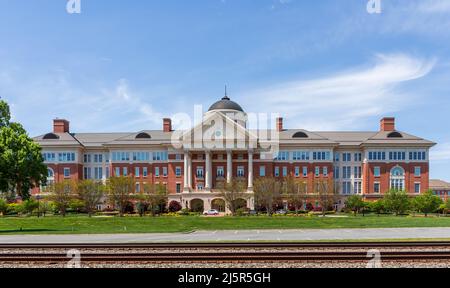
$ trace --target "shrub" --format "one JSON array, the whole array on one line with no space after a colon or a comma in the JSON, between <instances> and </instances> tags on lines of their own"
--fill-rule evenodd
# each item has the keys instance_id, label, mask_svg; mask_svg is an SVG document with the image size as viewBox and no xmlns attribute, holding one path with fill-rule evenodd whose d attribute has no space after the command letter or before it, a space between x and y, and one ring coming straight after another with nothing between
<instances>
[{"instance_id":1,"label":"shrub","mask_svg":"<svg viewBox=\"0 0 450 288\"><path fill-rule=\"evenodd\" d=\"M185 216L189 215L190 211L189 213L189 209L185 208L186 209L183 209L177 212L180 216L181 215Z\"/></svg>"},{"instance_id":2,"label":"shrub","mask_svg":"<svg viewBox=\"0 0 450 288\"><path fill-rule=\"evenodd\" d=\"M85 203L81 200L77 199L71 199L69 203L69 208L73 211L78 213L85 207Z\"/></svg>"},{"instance_id":3,"label":"shrub","mask_svg":"<svg viewBox=\"0 0 450 288\"><path fill-rule=\"evenodd\" d=\"M2 215L2 216L6 215L8 210L8 206L7 202L3 199L0 199L0 212Z\"/></svg>"},{"instance_id":4,"label":"shrub","mask_svg":"<svg viewBox=\"0 0 450 288\"><path fill-rule=\"evenodd\" d=\"M26 213L30 215L38 208L39 204L37 201L30 199L29 200L25 200L22 204L23 208L23 213Z\"/></svg>"},{"instance_id":5,"label":"shrub","mask_svg":"<svg viewBox=\"0 0 450 288\"><path fill-rule=\"evenodd\" d=\"M181 210L182 208L181 204L179 202L175 201L171 201L169 205L169 212L177 212Z\"/></svg>"}]
</instances>

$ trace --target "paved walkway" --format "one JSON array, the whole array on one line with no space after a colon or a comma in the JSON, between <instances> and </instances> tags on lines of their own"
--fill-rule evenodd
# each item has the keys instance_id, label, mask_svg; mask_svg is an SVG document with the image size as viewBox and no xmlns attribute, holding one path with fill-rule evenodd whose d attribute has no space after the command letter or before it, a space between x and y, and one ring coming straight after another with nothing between
<instances>
[{"instance_id":1,"label":"paved walkway","mask_svg":"<svg viewBox=\"0 0 450 288\"><path fill-rule=\"evenodd\" d=\"M138 234L85 235L0 235L0 243L117 243L172 242L204 242L227 241L298 241L331 240L353 240L386 239L403 239L450 238L450 228L386 228L381 229L353 229L285 230L250 230L228 231L199 231L191 233Z\"/></svg>"}]
</instances>

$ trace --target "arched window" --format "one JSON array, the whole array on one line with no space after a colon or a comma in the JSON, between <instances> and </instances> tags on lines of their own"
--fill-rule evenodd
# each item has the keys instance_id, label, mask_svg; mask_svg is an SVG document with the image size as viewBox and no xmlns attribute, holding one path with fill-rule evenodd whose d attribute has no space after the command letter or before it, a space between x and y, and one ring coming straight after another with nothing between
<instances>
[{"instance_id":1,"label":"arched window","mask_svg":"<svg viewBox=\"0 0 450 288\"><path fill-rule=\"evenodd\" d=\"M391 138L403 138L403 135L401 133L397 132L392 132L386 137Z\"/></svg>"},{"instance_id":2,"label":"arched window","mask_svg":"<svg viewBox=\"0 0 450 288\"><path fill-rule=\"evenodd\" d=\"M308 135L305 133L300 131L300 132L295 133L292 137L293 138L308 138Z\"/></svg>"},{"instance_id":3,"label":"arched window","mask_svg":"<svg viewBox=\"0 0 450 288\"><path fill-rule=\"evenodd\" d=\"M143 133L139 133L136 137L136 139L151 139L151 136L148 134L144 132Z\"/></svg>"},{"instance_id":4,"label":"arched window","mask_svg":"<svg viewBox=\"0 0 450 288\"><path fill-rule=\"evenodd\" d=\"M49 133L47 134L42 138L45 140L55 140L59 139L59 136L53 133Z\"/></svg>"},{"instance_id":5,"label":"arched window","mask_svg":"<svg viewBox=\"0 0 450 288\"><path fill-rule=\"evenodd\" d=\"M397 167L392 168L390 175L390 184L391 182L390 188L393 189L401 191L405 190L405 172L403 168L399 166L395 166Z\"/></svg>"}]
</instances>

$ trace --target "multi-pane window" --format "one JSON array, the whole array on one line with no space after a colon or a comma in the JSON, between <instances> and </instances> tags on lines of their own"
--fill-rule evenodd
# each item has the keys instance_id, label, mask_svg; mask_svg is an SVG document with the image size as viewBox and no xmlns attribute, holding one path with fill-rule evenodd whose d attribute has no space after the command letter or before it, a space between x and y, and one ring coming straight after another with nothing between
<instances>
[{"instance_id":1,"label":"multi-pane window","mask_svg":"<svg viewBox=\"0 0 450 288\"><path fill-rule=\"evenodd\" d=\"M368 157L370 161L375 160L377 161L386 160L386 152L376 151L370 151Z\"/></svg>"},{"instance_id":2,"label":"multi-pane window","mask_svg":"<svg viewBox=\"0 0 450 288\"><path fill-rule=\"evenodd\" d=\"M133 161L149 161L150 159L150 153L148 152L133 152Z\"/></svg>"},{"instance_id":3,"label":"multi-pane window","mask_svg":"<svg viewBox=\"0 0 450 288\"><path fill-rule=\"evenodd\" d=\"M112 152L112 161L130 161L130 153L128 152Z\"/></svg>"},{"instance_id":4,"label":"multi-pane window","mask_svg":"<svg viewBox=\"0 0 450 288\"><path fill-rule=\"evenodd\" d=\"M176 154L175 159L175 160L179 161L182 160L182 155L180 154Z\"/></svg>"},{"instance_id":5,"label":"multi-pane window","mask_svg":"<svg viewBox=\"0 0 450 288\"><path fill-rule=\"evenodd\" d=\"M204 178L204 171L203 167L197 167L196 173L196 177L199 178Z\"/></svg>"},{"instance_id":6,"label":"multi-pane window","mask_svg":"<svg viewBox=\"0 0 450 288\"><path fill-rule=\"evenodd\" d=\"M406 160L406 152L398 151L392 151L390 152L389 153L389 160L393 160L395 161L400 160L400 161L402 160Z\"/></svg>"},{"instance_id":7,"label":"multi-pane window","mask_svg":"<svg viewBox=\"0 0 450 288\"><path fill-rule=\"evenodd\" d=\"M342 161L345 162L351 162L351 153L342 153Z\"/></svg>"},{"instance_id":8,"label":"multi-pane window","mask_svg":"<svg viewBox=\"0 0 450 288\"><path fill-rule=\"evenodd\" d=\"M140 168L139 167L135 167L135 175L133 176L137 177L140 177Z\"/></svg>"},{"instance_id":9,"label":"multi-pane window","mask_svg":"<svg viewBox=\"0 0 450 288\"><path fill-rule=\"evenodd\" d=\"M354 161L357 162L362 162L362 153L355 153L354 156Z\"/></svg>"},{"instance_id":10,"label":"multi-pane window","mask_svg":"<svg viewBox=\"0 0 450 288\"><path fill-rule=\"evenodd\" d=\"M148 177L148 168L147 167L143 167L143 177Z\"/></svg>"},{"instance_id":11,"label":"multi-pane window","mask_svg":"<svg viewBox=\"0 0 450 288\"><path fill-rule=\"evenodd\" d=\"M355 166L354 169L354 178L358 179L362 178L362 167L358 166Z\"/></svg>"},{"instance_id":12,"label":"multi-pane window","mask_svg":"<svg viewBox=\"0 0 450 288\"><path fill-rule=\"evenodd\" d=\"M308 168L306 167L304 167L302 168L303 172L302 170L303 177L307 177L308 172Z\"/></svg>"},{"instance_id":13,"label":"multi-pane window","mask_svg":"<svg viewBox=\"0 0 450 288\"><path fill-rule=\"evenodd\" d=\"M95 167L94 170L94 179L99 180L101 180L103 177L103 168L101 167Z\"/></svg>"},{"instance_id":14,"label":"multi-pane window","mask_svg":"<svg viewBox=\"0 0 450 288\"><path fill-rule=\"evenodd\" d=\"M242 166L238 166L237 171L237 177L243 177L245 176L244 167Z\"/></svg>"},{"instance_id":15,"label":"multi-pane window","mask_svg":"<svg viewBox=\"0 0 450 288\"><path fill-rule=\"evenodd\" d=\"M103 161L103 154L94 154L94 163L102 163Z\"/></svg>"},{"instance_id":16,"label":"multi-pane window","mask_svg":"<svg viewBox=\"0 0 450 288\"><path fill-rule=\"evenodd\" d=\"M294 151L293 154L293 160L296 161L305 161L310 159L308 151Z\"/></svg>"},{"instance_id":17,"label":"multi-pane window","mask_svg":"<svg viewBox=\"0 0 450 288\"><path fill-rule=\"evenodd\" d=\"M323 167L323 173L324 177L327 177L328 175L328 167Z\"/></svg>"},{"instance_id":18,"label":"multi-pane window","mask_svg":"<svg viewBox=\"0 0 450 288\"><path fill-rule=\"evenodd\" d=\"M391 170L391 178L390 176L391 183L390 188L393 189L402 191L405 187L405 176L403 168L400 167L396 167Z\"/></svg>"},{"instance_id":19,"label":"multi-pane window","mask_svg":"<svg viewBox=\"0 0 450 288\"><path fill-rule=\"evenodd\" d=\"M167 177L168 175L168 168L167 167L163 167L163 177Z\"/></svg>"},{"instance_id":20,"label":"multi-pane window","mask_svg":"<svg viewBox=\"0 0 450 288\"><path fill-rule=\"evenodd\" d=\"M354 183L354 194L361 194L362 192L362 182L357 181L355 182Z\"/></svg>"},{"instance_id":21,"label":"multi-pane window","mask_svg":"<svg viewBox=\"0 0 450 288\"><path fill-rule=\"evenodd\" d=\"M266 167L264 166L260 166L259 171L260 178L261 177L265 177L266 175Z\"/></svg>"},{"instance_id":22,"label":"multi-pane window","mask_svg":"<svg viewBox=\"0 0 450 288\"><path fill-rule=\"evenodd\" d=\"M374 192L375 194L379 194L380 192L380 184L379 182L375 182L374 185Z\"/></svg>"},{"instance_id":23,"label":"multi-pane window","mask_svg":"<svg viewBox=\"0 0 450 288\"><path fill-rule=\"evenodd\" d=\"M63 153L58 153L58 161L61 162L74 162L75 160L75 153L69 152L61 152Z\"/></svg>"},{"instance_id":24,"label":"multi-pane window","mask_svg":"<svg viewBox=\"0 0 450 288\"><path fill-rule=\"evenodd\" d=\"M91 161L91 155L89 154L85 154L84 153L83 158L84 163L90 163Z\"/></svg>"},{"instance_id":25,"label":"multi-pane window","mask_svg":"<svg viewBox=\"0 0 450 288\"><path fill-rule=\"evenodd\" d=\"M175 173L176 177L181 177L182 171L181 167L176 167L175 169Z\"/></svg>"},{"instance_id":26,"label":"multi-pane window","mask_svg":"<svg viewBox=\"0 0 450 288\"><path fill-rule=\"evenodd\" d=\"M339 179L340 177L340 167L336 166L334 168L334 179Z\"/></svg>"},{"instance_id":27,"label":"multi-pane window","mask_svg":"<svg viewBox=\"0 0 450 288\"><path fill-rule=\"evenodd\" d=\"M116 167L115 170L115 175L116 177L120 177L120 167Z\"/></svg>"},{"instance_id":28,"label":"multi-pane window","mask_svg":"<svg viewBox=\"0 0 450 288\"><path fill-rule=\"evenodd\" d=\"M91 172L91 168L89 167L84 167L84 176L83 174L85 180L86 179L91 179L92 177Z\"/></svg>"},{"instance_id":29,"label":"multi-pane window","mask_svg":"<svg viewBox=\"0 0 450 288\"><path fill-rule=\"evenodd\" d=\"M54 162L56 161L56 157L55 153L43 153L44 162Z\"/></svg>"},{"instance_id":30,"label":"multi-pane window","mask_svg":"<svg viewBox=\"0 0 450 288\"><path fill-rule=\"evenodd\" d=\"M283 167L282 170L282 175L283 177L287 177L288 171L287 167Z\"/></svg>"},{"instance_id":31,"label":"multi-pane window","mask_svg":"<svg viewBox=\"0 0 450 288\"><path fill-rule=\"evenodd\" d=\"M313 152L313 160L326 161L331 160L331 152L325 151L320 151L318 152Z\"/></svg>"},{"instance_id":32,"label":"multi-pane window","mask_svg":"<svg viewBox=\"0 0 450 288\"><path fill-rule=\"evenodd\" d=\"M320 176L320 167L315 167L315 176L318 177Z\"/></svg>"},{"instance_id":33,"label":"multi-pane window","mask_svg":"<svg viewBox=\"0 0 450 288\"><path fill-rule=\"evenodd\" d=\"M426 152L424 151L412 151L414 152L409 152L409 160L416 161L422 161L426 160Z\"/></svg>"},{"instance_id":34,"label":"multi-pane window","mask_svg":"<svg viewBox=\"0 0 450 288\"><path fill-rule=\"evenodd\" d=\"M160 175L160 171L159 167L155 167L155 177L159 177Z\"/></svg>"},{"instance_id":35,"label":"multi-pane window","mask_svg":"<svg viewBox=\"0 0 450 288\"><path fill-rule=\"evenodd\" d=\"M295 172L295 177L299 177L300 175L300 167L296 166L298 167L295 167L295 171L294 174Z\"/></svg>"},{"instance_id":36,"label":"multi-pane window","mask_svg":"<svg viewBox=\"0 0 450 288\"><path fill-rule=\"evenodd\" d=\"M64 168L64 178L70 178L70 174L72 174L70 172L70 168Z\"/></svg>"},{"instance_id":37,"label":"multi-pane window","mask_svg":"<svg viewBox=\"0 0 450 288\"><path fill-rule=\"evenodd\" d=\"M135 193L140 193L140 183L136 183L135 186Z\"/></svg>"},{"instance_id":38,"label":"multi-pane window","mask_svg":"<svg viewBox=\"0 0 450 288\"><path fill-rule=\"evenodd\" d=\"M181 193L181 183L176 183L176 193L179 194Z\"/></svg>"},{"instance_id":39,"label":"multi-pane window","mask_svg":"<svg viewBox=\"0 0 450 288\"><path fill-rule=\"evenodd\" d=\"M168 152L166 151L159 151L151 153L153 154L153 161L167 161L168 159Z\"/></svg>"},{"instance_id":40,"label":"multi-pane window","mask_svg":"<svg viewBox=\"0 0 450 288\"><path fill-rule=\"evenodd\" d=\"M334 160L335 162L339 162L340 160L340 153L337 153L337 151L334 155Z\"/></svg>"},{"instance_id":41,"label":"multi-pane window","mask_svg":"<svg viewBox=\"0 0 450 288\"><path fill-rule=\"evenodd\" d=\"M128 176L128 168L127 167L123 167L123 175L124 177Z\"/></svg>"},{"instance_id":42,"label":"multi-pane window","mask_svg":"<svg viewBox=\"0 0 450 288\"><path fill-rule=\"evenodd\" d=\"M345 195L351 194L351 182L347 181L344 181L342 184L342 188L343 194L347 194Z\"/></svg>"},{"instance_id":43,"label":"multi-pane window","mask_svg":"<svg viewBox=\"0 0 450 288\"><path fill-rule=\"evenodd\" d=\"M224 176L224 168L223 166L219 166L218 168L217 166L217 177L223 178Z\"/></svg>"},{"instance_id":44,"label":"multi-pane window","mask_svg":"<svg viewBox=\"0 0 450 288\"><path fill-rule=\"evenodd\" d=\"M280 169L277 165L274 169L274 175L275 177L279 177L280 175Z\"/></svg>"},{"instance_id":45,"label":"multi-pane window","mask_svg":"<svg viewBox=\"0 0 450 288\"><path fill-rule=\"evenodd\" d=\"M420 177L421 175L421 167L415 167L414 170L414 176L416 177Z\"/></svg>"},{"instance_id":46,"label":"multi-pane window","mask_svg":"<svg viewBox=\"0 0 450 288\"><path fill-rule=\"evenodd\" d=\"M351 167L349 166L344 166L343 168L342 166L342 171L343 171L342 175L343 179L350 179L351 177Z\"/></svg>"},{"instance_id":47,"label":"multi-pane window","mask_svg":"<svg viewBox=\"0 0 450 288\"><path fill-rule=\"evenodd\" d=\"M374 167L374 177L380 177L381 175L381 171L380 167Z\"/></svg>"},{"instance_id":48,"label":"multi-pane window","mask_svg":"<svg viewBox=\"0 0 450 288\"><path fill-rule=\"evenodd\" d=\"M414 188L415 186L415 193L418 194L421 192L421 184L419 183L415 183Z\"/></svg>"},{"instance_id":49,"label":"multi-pane window","mask_svg":"<svg viewBox=\"0 0 450 288\"><path fill-rule=\"evenodd\" d=\"M285 151L280 151L279 153L278 151L277 158L276 156L275 160L280 161L285 161L289 160L289 152Z\"/></svg>"}]
</instances>

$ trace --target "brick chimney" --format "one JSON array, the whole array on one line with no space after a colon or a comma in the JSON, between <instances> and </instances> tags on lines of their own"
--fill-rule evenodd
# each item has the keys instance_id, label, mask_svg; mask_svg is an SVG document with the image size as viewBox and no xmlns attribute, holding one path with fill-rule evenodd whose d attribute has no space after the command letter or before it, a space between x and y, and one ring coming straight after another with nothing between
<instances>
[{"instance_id":1,"label":"brick chimney","mask_svg":"<svg viewBox=\"0 0 450 288\"><path fill-rule=\"evenodd\" d=\"M395 118L393 117L386 117L382 119L381 118L380 125L380 130L386 132L396 131L395 130Z\"/></svg>"},{"instance_id":2,"label":"brick chimney","mask_svg":"<svg viewBox=\"0 0 450 288\"><path fill-rule=\"evenodd\" d=\"M164 118L163 121L163 131L166 132L170 132L174 131L172 129L172 120L169 118Z\"/></svg>"},{"instance_id":3,"label":"brick chimney","mask_svg":"<svg viewBox=\"0 0 450 288\"><path fill-rule=\"evenodd\" d=\"M276 127L278 132L280 132L284 130L283 123L283 118L280 117L276 119Z\"/></svg>"},{"instance_id":4,"label":"brick chimney","mask_svg":"<svg viewBox=\"0 0 450 288\"><path fill-rule=\"evenodd\" d=\"M56 133L70 133L70 122L66 120L62 119L54 119L53 124L53 132Z\"/></svg>"}]
</instances>

